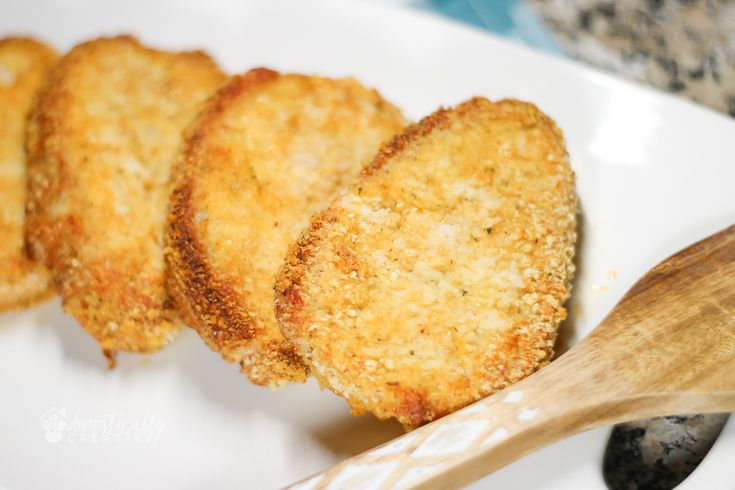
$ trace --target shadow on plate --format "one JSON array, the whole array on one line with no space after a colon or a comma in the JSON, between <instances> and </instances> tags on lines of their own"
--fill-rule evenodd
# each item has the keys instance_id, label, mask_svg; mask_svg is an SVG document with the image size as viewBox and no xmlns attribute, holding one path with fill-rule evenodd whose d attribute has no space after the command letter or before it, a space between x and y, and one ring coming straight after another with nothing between
<instances>
[{"instance_id":1,"label":"shadow on plate","mask_svg":"<svg viewBox=\"0 0 735 490\"><path fill-rule=\"evenodd\" d=\"M305 426L310 436L329 452L341 457L355 455L405 433L396 421L381 422L370 415L359 417L351 417L346 401L327 390L321 390L313 378L302 384L293 384L280 389L271 389L251 384L235 365L227 363L205 345L193 331L187 331L182 338L163 355L171 356L187 379L203 393L205 397L222 407L240 412L255 411L266 413L294 426Z\"/></svg>"},{"instance_id":2,"label":"shadow on plate","mask_svg":"<svg viewBox=\"0 0 735 490\"><path fill-rule=\"evenodd\" d=\"M35 323L40 330L51 330L56 336L63 350L65 357L78 364L105 371L109 370L106 359L103 354L101 349L93 337L84 330L74 318L64 312L59 298L54 298L28 311L35 318Z\"/></svg>"},{"instance_id":3,"label":"shadow on plate","mask_svg":"<svg viewBox=\"0 0 735 490\"><path fill-rule=\"evenodd\" d=\"M340 420L337 424L330 425L316 431L312 435L318 441L320 445L339 457L346 457L358 454L400 436L405 433L401 425L394 419L382 422L370 414L363 416Z\"/></svg>"}]
</instances>

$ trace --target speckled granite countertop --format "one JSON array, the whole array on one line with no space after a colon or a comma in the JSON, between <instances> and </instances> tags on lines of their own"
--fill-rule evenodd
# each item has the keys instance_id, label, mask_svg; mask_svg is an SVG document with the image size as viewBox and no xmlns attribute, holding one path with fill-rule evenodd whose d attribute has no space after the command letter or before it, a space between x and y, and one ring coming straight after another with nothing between
<instances>
[{"instance_id":1,"label":"speckled granite countertop","mask_svg":"<svg viewBox=\"0 0 735 490\"><path fill-rule=\"evenodd\" d=\"M735 117L735 0L526 0L527 4L542 17L566 52L583 61L671 92L678 93Z\"/></svg>"}]
</instances>

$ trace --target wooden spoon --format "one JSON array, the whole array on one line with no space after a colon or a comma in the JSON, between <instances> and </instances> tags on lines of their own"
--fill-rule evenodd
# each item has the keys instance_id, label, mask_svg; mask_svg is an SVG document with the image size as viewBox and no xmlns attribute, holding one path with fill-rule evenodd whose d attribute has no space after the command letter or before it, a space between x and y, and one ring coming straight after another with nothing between
<instances>
[{"instance_id":1,"label":"wooden spoon","mask_svg":"<svg viewBox=\"0 0 735 490\"><path fill-rule=\"evenodd\" d=\"M623 298L604 321L585 339L547 367L513 386L383 445L354 457L295 485L290 488L369 489L406 488L455 488L469 483L535 450L584 430L620 422L679 413L735 412L735 225L727 229L683 250L650 270Z\"/></svg>"}]
</instances>

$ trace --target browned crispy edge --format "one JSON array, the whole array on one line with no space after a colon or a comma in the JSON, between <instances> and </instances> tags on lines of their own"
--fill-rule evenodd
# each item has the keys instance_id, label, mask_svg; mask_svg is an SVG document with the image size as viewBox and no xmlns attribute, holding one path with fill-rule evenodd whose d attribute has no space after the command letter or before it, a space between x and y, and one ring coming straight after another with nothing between
<instances>
[{"instance_id":1,"label":"browned crispy edge","mask_svg":"<svg viewBox=\"0 0 735 490\"><path fill-rule=\"evenodd\" d=\"M230 284L215 275L208 260L205 248L197 235L191 199L194 183L192 177L186 171L188 159L194 158L202 141L212 129L214 122L226 109L230 102L245 93L276 80L281 74L265 68L256 68L243 75L233 77L229 83L213 96L204 112L192 127L192 131L186 141L180 171L180 179L173 191L166 233L167 251L166 257L171 283L170 288L186 318L213 350L222 353L227 360L234 361L227 353L234 345L243 344L257 335L256 326L238 300L238 296ZM290 343L283 342L271 347L290 365L306 373L306 369Z\"/></svg>"}]
</instances>

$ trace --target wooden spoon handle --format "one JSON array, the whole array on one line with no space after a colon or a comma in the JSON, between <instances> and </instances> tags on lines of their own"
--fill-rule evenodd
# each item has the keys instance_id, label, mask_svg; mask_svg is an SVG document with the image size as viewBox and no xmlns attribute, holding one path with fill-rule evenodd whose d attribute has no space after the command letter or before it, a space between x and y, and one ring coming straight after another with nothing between
<instances>
[{"instance_id":1,"label":"wooden spoon handle","mask_svg":"<svg viewBox=\"0 0 735 490\"><path fill-rule=\"evenodd\" d=\"M587 390L586 396L573 395L577 388L566 375L570 362L579 362L572 358L568 361L557 360L553 365L506 390L498 393L376 448L347 460L290 488L298 489L339 488L349 489L368 488L373 489L454 487L468 483L543 446L584 429L598 417L589 416L608 394Z\"/></svg>"},{"instance_id":2,"label":"wooden spoon handle","mask_svg":"<svg viewBox=\"0 0 735 490\"><path fill-rule=\"evenodd\" d=\"M551 365L509 388L365 453L360 454L288 488L299 489L366 489L455 488L465 485L502 467L533 451L582 431L604 425L679 412L684 409L692 413L735 411L735 392L701 393L676 392L640 393L615 370L613 362L597 350L588 348L586 340Z\"/></svg>"}]
</instances>

